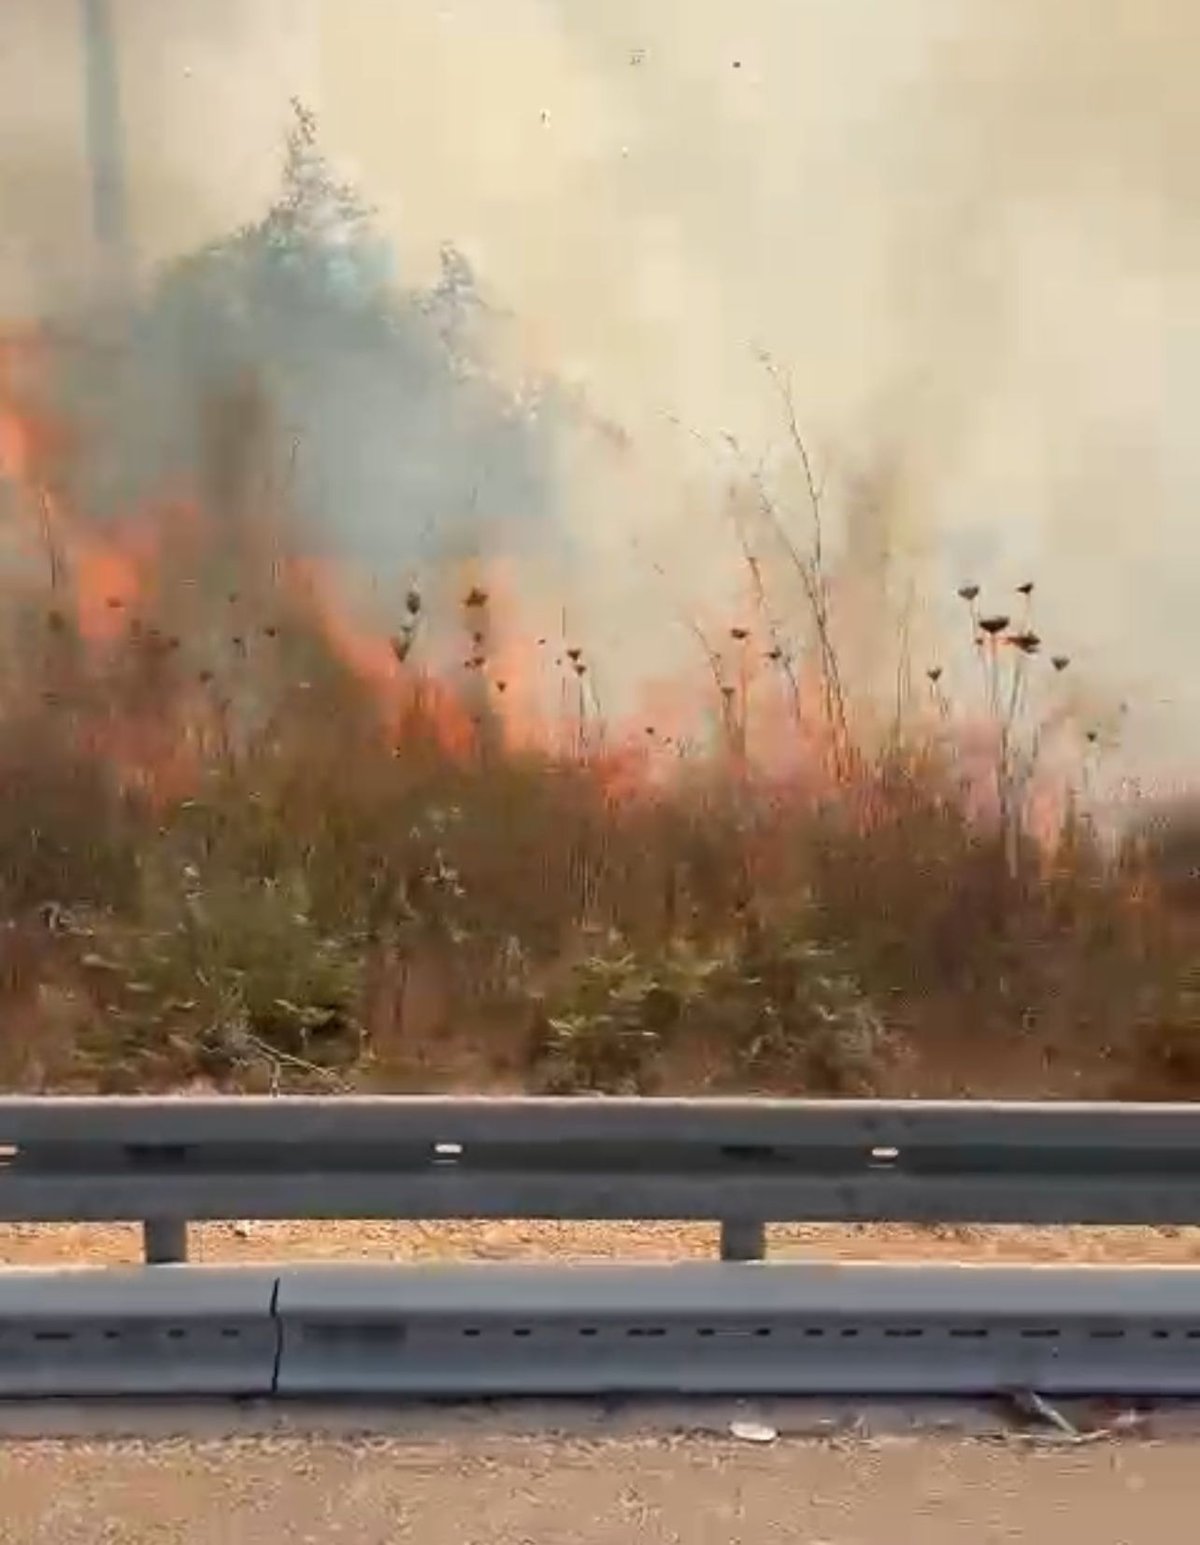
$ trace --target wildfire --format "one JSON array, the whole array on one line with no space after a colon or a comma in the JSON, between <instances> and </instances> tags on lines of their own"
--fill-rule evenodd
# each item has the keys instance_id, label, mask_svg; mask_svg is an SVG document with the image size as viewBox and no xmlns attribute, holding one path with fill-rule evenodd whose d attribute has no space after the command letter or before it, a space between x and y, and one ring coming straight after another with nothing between
<instances>
[{"instance_id":1,"label":"wildfire","mask_svg":"<svg viewBox=\"0 0 1200 1545\"><path fill-rule=\"evenodd\" d=\"M411 657L397 648L395 636L381 630L373 630L358 620L346 600L344 582L334 566L326 561L300 556L280 567L279 578L292 605L311 621L333 656L368 693L378 712L381 727L393 742L401 736L405 726L417 711L441 750L450 757L466 757L477 742L477 727L463 701L449 690L445 683L410 661Z\"/></svg>"},{"instance_id":2,"label":"wildfire","mask_svg":"<svg viewBox=\"0 0 1200 1545\"><path fill-rule=\"evenodd\" d=\"M45 385L45 341L36 330L0 334L0 475L22 487L36 482L62 449L60 431L50 419L35 412L32 405Z\"/></svg>"},{"instance_id":3,"label":"wildfire","mask_svg":"<svg viewBox=\"0 0 1200 1545\"><path fill-rule=\"evenodd\" d=\"M157 544L154 531L138 529L115 539L83 538L76 532L68 547L68 560L76 618L80 634L87 641L98 644L112 644L127 634L130 618L140 605L151 600L154 593L154 565L157 554Z\"/></svg>"},{"instance_id":4,"label":"wildfire","mask_svg":"<svg viewBox=\"0 0 1200 1545\"><path fill-rule=\"evenodd\" d=\"M311 641L352 680L373 709L380 734L395 747L416 730L449 758L467 759L487 745L511 752L560 753L561 716L552 711L554 673L577 700L571 723L589 717L587 666L580 648L566 644L556 658L517 624L514 575L502 564L477 565L457 577L456 625L429 629L419 590L397 588L396 618L371 624L351 596L353 577L330 559L292 551L267 516L247 515L255 529L233 533L185 492L117 520L94 521L73 506L68 474L81 450L54 411L54 345L32 331L0 341L0 487L18 545L29 555L35 580L10 576L6 597L43 610L51 629L74 640L68 684L58 683L51 696L74 705L81 740L112 761L123 781L168 799L186 792L186 781L201 776L201 749L228 717L230 693L210 655L223 652L241 665L243 696L255 692L249 635L280 645L280 620ZM631 733L586 746L588 766L613 795L627 792L642 778L648 754ZM214 595L203 596L204 577L233 565L246 592L222 616ZM173 633L184 593L201 642ZM272 621L245 616L252 594L272 612ZM215 550L233 539L234 551Z\"/></svg>"},{"instance_id":5,"label":"wildfire","mask_svg":"<svg viewBox=\"0 0 1200 1545\"><path fill-rule=\"evenodd\" d=\"M55 346L34 331L0 338L0 508L31 563L9 575L0 599L40 612L63 642L54 646L46 700L69 707L79 740L110 763L120 781L161 802L185 796L237 739L239 712L261 725L273 720L267 698L285 688L307 689L320 660L336 667L330 711L364 703L382 744L396 752L417 741L462 764L498 753L564 759L585 770L602 796L618 802L649 792L677 773L691 749L708 750L736 781L755 777L794 799L823 799L843 792L845 724L833 722L828 680L793 657L794 643L776 635L750 596L741 619L696 628L711 680L666 680L649 672L635 707L621 716L606 712L590 653L565 624L540 636L521 624L512 567L494 560L441 576L436 606L410 577L373 606L358 604L351 573L332 559L298 551L278 515L241 498L236 511L211 511L187 488L117 519L96 520L74 506L71 474L85 450L53 409ZM986 804L995 747L964 736L956 749L961 769ZM1008 623L990 615L977 621L985 634ZM334 702L348 678L356 690Z\"/></svg>"}]
</instances>

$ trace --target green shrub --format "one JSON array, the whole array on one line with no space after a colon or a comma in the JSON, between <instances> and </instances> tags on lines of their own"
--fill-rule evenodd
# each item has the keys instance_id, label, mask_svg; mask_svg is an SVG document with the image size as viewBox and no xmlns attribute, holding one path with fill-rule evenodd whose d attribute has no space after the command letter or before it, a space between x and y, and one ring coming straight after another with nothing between
<instances>
[{"instance_id":1,"label":"green shrub","mask_svg":"<svg viewBox=\"0 0 1200 1545\"><path fill-rule=\"evenodd\" d=\"M314 926L301 883L222 875L202 884L193 871L172 888L160 877L147 891L141 923L101 928L82 962L101 1006L100 1022L85 1053L119 1079L159 1080L200 1074L222 1081L247 1074L273 1084L332 1074L349 1067L362 1052L359 1021L363 952L358 940L324 935Z\"/></svg>"},{"instance_id":2,"label":"green shrub","mask_svg":"<svg viewBox=\"0 0 1200 1545\"><path fill-rule=\"evenodd\" d=\"M655 955L633 952L614 934L600 950L577 964L541 1006L534 1048L534 1080L551 1092L647 1093L657 1087L663 1054L698 1039L719 1039L735 1072L781 1080L808 1092L846 1094L871 1088L887 1043L882 1019L836 951L814 943L786 926L751 930L743 937L705 950L676 942Z\"/></svg>"}]
</instances>

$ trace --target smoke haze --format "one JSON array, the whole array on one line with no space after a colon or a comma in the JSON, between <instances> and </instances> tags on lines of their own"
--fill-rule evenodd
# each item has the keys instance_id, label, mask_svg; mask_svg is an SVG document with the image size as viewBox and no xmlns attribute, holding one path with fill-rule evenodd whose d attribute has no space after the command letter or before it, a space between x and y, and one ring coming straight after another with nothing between
<instances>
[{"instance_id":1,"label":"smoke haze","mask_svg":"<svg viewBox=\"0 0 1200 1545\"><path fill-rule=\"evenodd\" d=\"M429 284L445 240L466 252L500 318L494 346L513 378L547 372L582 394L597 424L617 424L627 440L594 429L565 453L563 513L586 558L583 606L596 650L633 661L665 599L654 565L667 571L671 591L717 604L734 572L720 493L733 470L722 437L734 435L749 465L786 449L780 406L756 354L765 348L791 378L800 422L828 466L877 480L871 514L850 527L863 566L915 565L931 631L958 582L974 578L1000 598L1027 576L1038 580L1043 627L1108 701L1130 700L1129 738L1162 776L1200 757L1200 687L1197 683L1200 444L1189 419L1200 376L1199 10L1182 0L499 0L112 0L122 71L135 245L146 268L256 217L274 193L291 95L317 110L324 147L376 207L404 283ZM6 0L0 27L0 301L17 312L56 302L87 276L88 244L76 0ZM867 604L889 652L896 618Z\"/></svg>"}]
</instances>

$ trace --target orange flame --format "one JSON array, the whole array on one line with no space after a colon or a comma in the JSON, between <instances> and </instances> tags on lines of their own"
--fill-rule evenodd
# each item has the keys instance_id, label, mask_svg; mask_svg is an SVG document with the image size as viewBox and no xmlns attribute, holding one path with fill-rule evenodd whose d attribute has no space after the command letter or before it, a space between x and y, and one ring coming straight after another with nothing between
<instances>
[{"instance_id":1,"label":"orange flame","mask_svg":"<svg viewBox=\"0 0 1200 1545\"><path fill-rule=\"evenodd\" d=\"M709 626L704 634L720 641L708 663L716 679L647 680L633 712L614 718L603 707L584 640L536 637L521 624L512 567L498 561L470 566L455 577L457 635L430 638L422 602L398 590L395 629L371 625L350 598L350 575L333 561L291 551L269 512L249 511L229 553L230 521L214 521L197 501L175 499L101 524L72 507L67 474L79 449L67 426L46 405L54 400L55 348L32 329L0 337L0 485L9 488L18 537L48 564L48 609L67 618L83 659L76 667L94 690L86 734L97 755L108 757L121 779L158 799L178 798L199 777L213 736L224 734L228 704L211 659L196 658L181 672L152 648L141 663L157 682L155 690L116 692L112 681L130 666L128 645L174 614L181 581L203 603L201 576L236 559L239 581L262 592L267 571L274 603L321 643L372 705L382 738L394 749L419 732L449 759L468 760L485 748L571 760L585 769L604 798L619 802L651 792L677 772L691 750L722 749L713 765L740 779L763 778L795 800L838 793L833 727L817 668L793 664L764 626ZM972 787L987 793L988 749L964 743L957 752ZM185 641L175 658L214 648L211 604L198 640ZM251 658L244 628L234 624L223 641L242 661ZM748 623L759 615L753 596L743 609ZM266 687L241 675L249 696Z\"/></svg>"},{"instance_id":2,"label":"orange flame","mask_svg":"<svg viewBox=\"0 0 1200 1545\"><path fill-rule=\"evenodd\" d=\"M292 557L279 573L293 600L316 626L332 654L369 693L378 711L381 727L392 741L398 739L411 716L418 711L424 728L431 733L442 752L453 758L467 757L478 740L476 725L464 702L440 680L400 659L395 639L358 623L346 602L343 580L332 565L310 557Z\"/></svg>"}]
</instances>

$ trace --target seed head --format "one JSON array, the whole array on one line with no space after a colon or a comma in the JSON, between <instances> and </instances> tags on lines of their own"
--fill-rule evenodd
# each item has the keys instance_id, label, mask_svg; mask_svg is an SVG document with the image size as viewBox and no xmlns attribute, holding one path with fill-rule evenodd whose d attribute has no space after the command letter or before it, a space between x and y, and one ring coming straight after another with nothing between
<instances>
[{"instance_id":1,"label":"seed head","mask_svg":"<svg viewBox=\"0 0 1200 1545\"><path fill-rule=\"evenodd\" d=\"M410 587L406 593L405 606L410 617L416 617L420 614L422 607L422 598L418 590L414 587Z\"/></svg>"},{"instance_id":2,"label":"seed head","mask_svg":"<svg viewBox=\"0 0 1200 1545\"><path fill-rule=\"evenodd\" d=\"M1070 657L1062 654L1057 654L1052 657L1051 663L1056 672L1061 672L1069 666L1070 662Z\"/></svg>"},{"instance_id":3,"label":"seed head","mask_svg":"<svg viewBox=\"0 0 1200 1545\"><path fill-rule=\"evenodd\" d=\"M935 665L929 668L926 674L931 683L936 685L942 677L943 673L943 667Z\"/></svg>"},{"instance_id":4,"label":"seed head","mask_svg":"<svg viewBox=\"0 0 1200 1545\"><path fill-rule=\"evenodd\" d=\"M1010 636L1009 641L1013 646L1019 649L1026 655L1036 654L1040 648L1042 641L1036 633L1027 630Z\"/></svg>"},{"instance_id":5,"label":"seed head","mask_svg":"<svg viewBox=\"0 0 1200 1545\"><path fill-rule=\"evenodd\" d=\"M969 603L975 601L978 597L980 593L980 587L976 584L965 584L958 589L957 593L960 598Z\"/></svg>"},{"instance_id":6,"label":"seed head","mask_svg":"<svg viewBox=\"0 0 1200 1545\"><path fill-rule=\"evenodd\" d=\"M1032 596L1035 586L1035 582L1031 580L1027 580L1016 587L1018 593L1026 597Z\"/></svg>"},{"instance_id":7,"label":"seed head","mask_svg":"<svg viewBox=\"0 0 1200 1545\"><path fill-rule=\"evenodd\" d=\"M730 635L732 639L739 642L743 642L749 638L749 630L740 626L735 626L730 629Z\"/></svg>"},{"instance_id":8,"label":"seed head","mask_svg":"<svg viewBox=\"0 0 1200 1545\"><path fill-rule=\"evenodd\" d=\"M980 619L979 626L984 633L992 637L999 635L1008 627L1010 619L1007 615L995 614Z\"/></svg>"}]
</instances>

